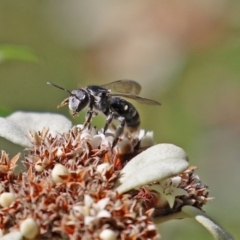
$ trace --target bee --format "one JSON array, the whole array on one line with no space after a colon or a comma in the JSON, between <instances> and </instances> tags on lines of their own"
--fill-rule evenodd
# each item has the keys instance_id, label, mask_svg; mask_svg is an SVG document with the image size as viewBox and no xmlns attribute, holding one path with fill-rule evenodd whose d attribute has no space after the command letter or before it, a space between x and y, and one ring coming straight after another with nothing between
<instances>
[{"instance_id":1,"label":"bee","mask_svg":"<svg viewBox=\"0 0 240 240\"><path fill-rule=\"evenodd\" d=\"M137 131L140 125L140 117L138 112L134 106L129 102L122 98L122 97L135 100L140 103L151 105L160 105L160 103L156 101L138 96L141 90L141 85L135 81L131 80L120 80L101 85L90 85L86 87L75 90L70 91L57 85L47 81L47 84L68 92L70 96L63 101L58 107L61 107L68 104L70 111L73 116L77 115L83 109L88 106L88 110L86 114L85 121L83 128L85 128L90 125L93 114L97 114L99 112L103 113L106 117L106 122L103 131L104 135L109 127L113 120L118 120L120 123L116 130L115 136L112 144L112 148L115 146L123 132L125 127L126 127L129 132L132 133Z\"/></svg>"}]
</instances>

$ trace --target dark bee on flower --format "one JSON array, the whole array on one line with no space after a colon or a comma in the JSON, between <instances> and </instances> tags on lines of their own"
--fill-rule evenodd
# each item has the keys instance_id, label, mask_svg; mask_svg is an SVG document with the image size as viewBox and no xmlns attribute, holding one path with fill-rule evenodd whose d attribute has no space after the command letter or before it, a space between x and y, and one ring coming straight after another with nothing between
<instances>
[{"instance_id":1,"label":"dark bee on flower","mask_svg":"<svg viewBox=\"0 0 240 240\"><path fill-rule=\"evenodd\" d=\"M107 84L101 85L90 85L86 87L77 89L77 90L70 91L52 83L48 82L46 83L48 84L68 92L71 95L63 101L58 107L61 107L68 104L70 111L73 116L78 114L81 110L88 106L89 110L87 111L86 118L84 125L84 129L90 124L93 114L97 114L99 112L103 113L106 117L106 122L103 131L104 135L107 130L113 119L118 120L121 124L117 127L116 131L112 146L113 147L115 146L119 138L123 132L125 127L128 131L132 133L137 131L140 124L140 117L138 112L134 106L129 102L121 97L132 99L140 103L151 105L160 105L160 103L156 101L138 96L141 90L141 85L133 80L119 80Z\"/></svg>"}]
</instances>

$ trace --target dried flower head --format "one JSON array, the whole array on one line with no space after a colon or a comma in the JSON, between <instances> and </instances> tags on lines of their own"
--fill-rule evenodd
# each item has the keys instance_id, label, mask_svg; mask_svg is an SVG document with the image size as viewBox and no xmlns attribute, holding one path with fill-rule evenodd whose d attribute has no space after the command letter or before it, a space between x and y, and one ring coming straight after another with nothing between
<instances>
[{"instance_id":1,"label":"dried flower head","mask_svg":"<svg viewBox=\"0 0 240 240\"><path fill-rule=\"evenodd\" d=\"M32 147L28 148L24 163L27 171L16 177L13 173L13 167L19 155L10 160L3 151L1 160L3 172L1 187L1 196L11 193L15 196L9 204L5 204L0 210L1 228L4 235L13 231L20 231L24 237L31 239L121 239L155 239L158 235L156 229L151 219L151 211L147 211L140 203L127 194L119 194L114 188L114 184L119 174L115 163L125 158L124 153L112 152L111 148L106 147L106 137L92 133L94 129L81 131L75 127L70 131L62 135L54 136L45 129L41 132L32 132L31 137ZM131 145L131 139L127 144Z\"/></svg>"},{"instance_id":2,"label":"dried flower head","mask_svg":"<svg viewBox=\"0 0 240 240\"><path fill-rule=\"evenodd\" d=\"M182 149L171 144L163 144L153 145L152 133L140 131L139 135L123 135L114 149L111 148L113 137L110 131L105 135L95 128L81 130L81 125L61 134L54 134L46 129L39 131L32 131L29 139L31 143L27 150L23 161L26 171L17 175L13 173L20 155L19 154L10 159L6 153L2 152L0 160L0 221L1 239L82 239L88 240L92 239L109 240L121 239L134 240L155 239L159 237L156 224L175 218L192 217L197 218L204 226L207 218L200 209L210 200L208 189L194 172L196 167L190 167L186 154ZM217 239L233 239L222 228ZM216 236L216 224L211 223L212 234Z\"/></svg>"}]
</instances>

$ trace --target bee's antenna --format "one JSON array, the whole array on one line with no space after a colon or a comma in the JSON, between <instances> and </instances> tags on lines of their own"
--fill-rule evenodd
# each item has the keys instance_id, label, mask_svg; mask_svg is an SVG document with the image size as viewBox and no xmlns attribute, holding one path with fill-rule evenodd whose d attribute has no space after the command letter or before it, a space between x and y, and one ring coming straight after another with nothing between
<instances>
[{"instance_id":1,"label":"bee's antenna","mask_svg":"<svg viewBox=\"0 0 240 240\"><path fill-rule=\"evenodd\" d=\"M67 92L71 95L73 94L68 90L57 85L53 83L49 82L47 82L47 84L52 86L58 88Z\"/></svg>"}]
</instances>

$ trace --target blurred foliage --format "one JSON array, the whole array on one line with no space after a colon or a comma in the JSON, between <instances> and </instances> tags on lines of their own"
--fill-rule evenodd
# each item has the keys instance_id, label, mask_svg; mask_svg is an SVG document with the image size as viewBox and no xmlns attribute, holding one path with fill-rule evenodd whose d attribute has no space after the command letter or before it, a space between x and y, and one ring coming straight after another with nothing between
<instances>
[{"instance_id":1,"label":"blurred foliage","mask_svg":"<svg viewBox=\"0 0 240 240\"><path fill-rule=\"evenodd\" d=\"M3 117L8 115L12 112L10 110L5 108L1 106L0 107L0 116L1 116Z\"/></svg>"},{"instance_id":2,"label":"blurred foliage","mask_svg":"<svg viewBox=\"0 0 240 240\"><path fill-rule=\"evenodd\" d=\"M36 55L30 48L21 46L10 45L4 44L6 45L0 45L0 62L3 62L9 60L17 60L33 62L38 62L38 59Z\"/></svg>"},{"instance_id":3,"label":"blurred foliage","mask_svg":"<svg viewBox=\"0 0 240 240\"><path fill-rule=\"evenodd\" d=\"M240 60L240 43L237 45L231 45L231 40L219 44L210 49L203 50L199 52L192 53L186 66L179 75L175 83L164 96L164 106L166 103L172 107L166 111L161 118L166 119L159 137L170 138L175 138L180 145L191 144L185 149L192 149L192 145L194 138L198 138L201 133L207 128L212 127L220 127L226 125L236 127L239 123L238 105L240 100L238 93L240 89L240 68L238 64ZM237 119L234 115L238 115Z\"/></svg>"},{"instance_id":4,"label":"blurred foliage","mask_svg":"<svg viewBox=\"0 0 240 240\"><path fill-rule=\"evenodd\" d=\"M33 50L27 47L12 45L6 44L2 45L4 44L0 45L0 64L2 64L7 61L17 60L20 61L25 61L30 62L37 63L38 61L37 55L33 52ZM10 114L11 112L11 110L7 107L3 105L1 106L0 107L0 116L6 116Z\"/></svg>"}]
</instances>

